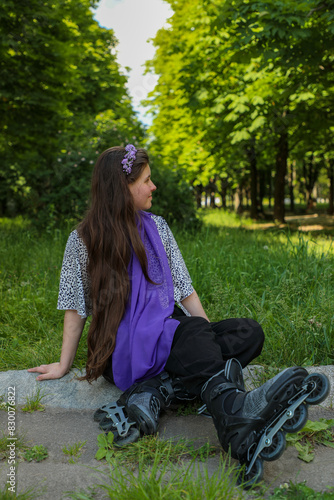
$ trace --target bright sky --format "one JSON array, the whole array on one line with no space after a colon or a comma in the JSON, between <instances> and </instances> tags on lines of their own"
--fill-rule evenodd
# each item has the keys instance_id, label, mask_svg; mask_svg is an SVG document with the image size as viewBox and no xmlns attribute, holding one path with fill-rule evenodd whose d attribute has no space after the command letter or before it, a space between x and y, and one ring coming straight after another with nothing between
<instances>
[{"instance_id":1,"label":"bright sky","mask_svg":"<svg viewBox=\"0 0 334 500\"><path fill-rule=\"evenodd\" d=\"M145 110L139 104L155 86L157 79L156 75L144 75L144 69L145 61L151 59L154 54L154 48L152 42L148 42L148 39L153 38L158 30L165 25L168 18L172 16L173 12L169 4L161 0L100 0L99 6L96 10L94 16L101 26L113 29L119 42L117 49L117 58L125 73L129 75L128 86L130 95L132 96L134 108L138 113L139 118L146 124L150 124L150 117L145 115ZM124 67L131 67L129 74L125 71Z\"/></svg>"}]
</instances>

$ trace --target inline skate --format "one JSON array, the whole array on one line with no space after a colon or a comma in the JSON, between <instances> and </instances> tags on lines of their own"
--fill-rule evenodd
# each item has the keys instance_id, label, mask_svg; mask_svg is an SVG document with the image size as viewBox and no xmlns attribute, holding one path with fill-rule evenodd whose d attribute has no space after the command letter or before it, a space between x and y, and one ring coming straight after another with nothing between
<instances>
[{"instance_id":1,"label":"inline skate","mask_svg":"<svg viewBox=\"0 0 334 500\"><path fill-rule=\"evenodd\" d=\"M161 411L166 409L173 402L177 401L192 400L196 397L187 391L184 387L180 379L176 378L172 380L167 372L163 372L157 376L144 382L135 384L122 394L119 399L103 406L97 410L94 415L94 420L99 422L99 427L107 433L110 431L114 433L114 446L123 447L138 440L141 434L154 434L158 428L159 418Z\"/></svg>"},{"instance_id":2,"label":"inline skate","mask_svg":"<svg viewBox=\"0 0 334 500\"><path fill-rule=\"evenodd\" d=\"M316 373L309 375L306 370L300 367L293 367L283 371L257 389L247 392L235 384L227 370L221 372L207 381L202 390L202 398L213 418L220 442L224 450L231 452L231 456L239 461L240 466L239 483L243 483L245 487L250 487L260 481L263 475L263 461L270 461L277 460L285 450L286 444L285 433L294 433L304 427L308 416L307 408L309 404L319 404L326 398L329 392L329 382L326 376ZM233 366L236 371L237 366L235 362Z\"/></svg>"}]
</instances>

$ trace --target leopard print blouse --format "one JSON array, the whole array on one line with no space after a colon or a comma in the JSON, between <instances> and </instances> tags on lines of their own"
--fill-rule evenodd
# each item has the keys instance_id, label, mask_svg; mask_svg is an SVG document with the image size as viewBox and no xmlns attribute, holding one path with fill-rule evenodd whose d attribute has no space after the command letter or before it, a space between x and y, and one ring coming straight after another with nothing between
<instances>
[{"instance_id":1,"label":"leopard print blouse","mask_svg":"<svg viewBox=\"0 0 334 500\"><path fill-rule=\"evenodd\" d=\"M90 290L90 279L87 270L88 253L85 245L75 229L70 235L67 242L64 255L60 279L58 302L57 309L62 310L76 310L83 319L92 314L92 304ZM182 306L181 301L190 295L194 291L189 273L175 239L166 221L161 216L151 215L156 225L167 255L168 260L171 271L174 288L174 297L175 301L184 312L189 316L189 312Z\"/></svg>"}]
</instances>

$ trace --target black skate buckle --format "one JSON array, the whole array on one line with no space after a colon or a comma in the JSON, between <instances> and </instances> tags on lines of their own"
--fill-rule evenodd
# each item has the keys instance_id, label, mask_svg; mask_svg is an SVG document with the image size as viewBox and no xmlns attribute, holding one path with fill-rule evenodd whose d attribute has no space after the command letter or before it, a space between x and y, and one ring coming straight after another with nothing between
<instances>
[{"instance_id":1,"label":"black skate buckle","mask_svg":"<svg viewBox=\"0 0 334 500\"><path fill-rule=\"evenodd\" d=\"M173 387L171 383L169 374L166 372L161 372L160 377L162 384L159 388L160 393L164 399L166 406L169 404L174 394L174 392Z\"/></svg>"},{"instance_id":2,"label":"black skate buckle","mask_svg":"<svg viewBox=\"0 0 334 500\"><path fill-rule=\"evenodd\" d=\"M232 389L234 390L237 388L236 387L234 383L227 382L223 382L218 385L215 386L211 391L210 395L211 399L215 399L222 394L227 391Z\"/></svg>"},{"instance_id":3,"label":"black skate buckle","mask_svg":"<svg viewBox=\"0 0 334 500\"><path fill-rule=\"evenodd\" d=\"M120 437L123 437L127 435L131 426L135 424L135 422L130 422L128 418L123 411L124 406L119 405L116 401L106 405L102 406L101 409L107 412L107 418L111 419L113 425L116 429Z\"/></svg>"}]
</instances>

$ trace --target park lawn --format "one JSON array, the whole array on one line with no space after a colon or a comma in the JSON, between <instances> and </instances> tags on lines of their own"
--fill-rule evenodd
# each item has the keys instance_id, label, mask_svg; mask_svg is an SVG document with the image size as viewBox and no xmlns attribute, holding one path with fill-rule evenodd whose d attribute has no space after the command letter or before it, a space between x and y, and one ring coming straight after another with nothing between
<instances>
[{"instance_id":1,"label":"park lawn","mask_svg":"<svg viewBox=\"0 0 334 500\"><path fill-rule=\"evenodd\" d=\"M261 224L254 225L251 221L220 210L209 211L199 214L204 221L202 227L191 232L177 228L173 229L196 288L212 321L230 317L249 317L261 322L266 336L265 348L256 362L263 365L279 368L295 364L302 365L334 364L334 249L332 245L332 236L320 233L316 236L297 232L290 233L288 228L261 229ZM71 228L55 229L39 234L27 221L2 219L0 223L0 297L1 301L0 324L0 370L23 369L43 363L50 363L59 359L62 337L63 312L56 309L59 277L65 244ZM73 367L83 368L85 364L88 319Z\"/></svg>"}]
</instances>

